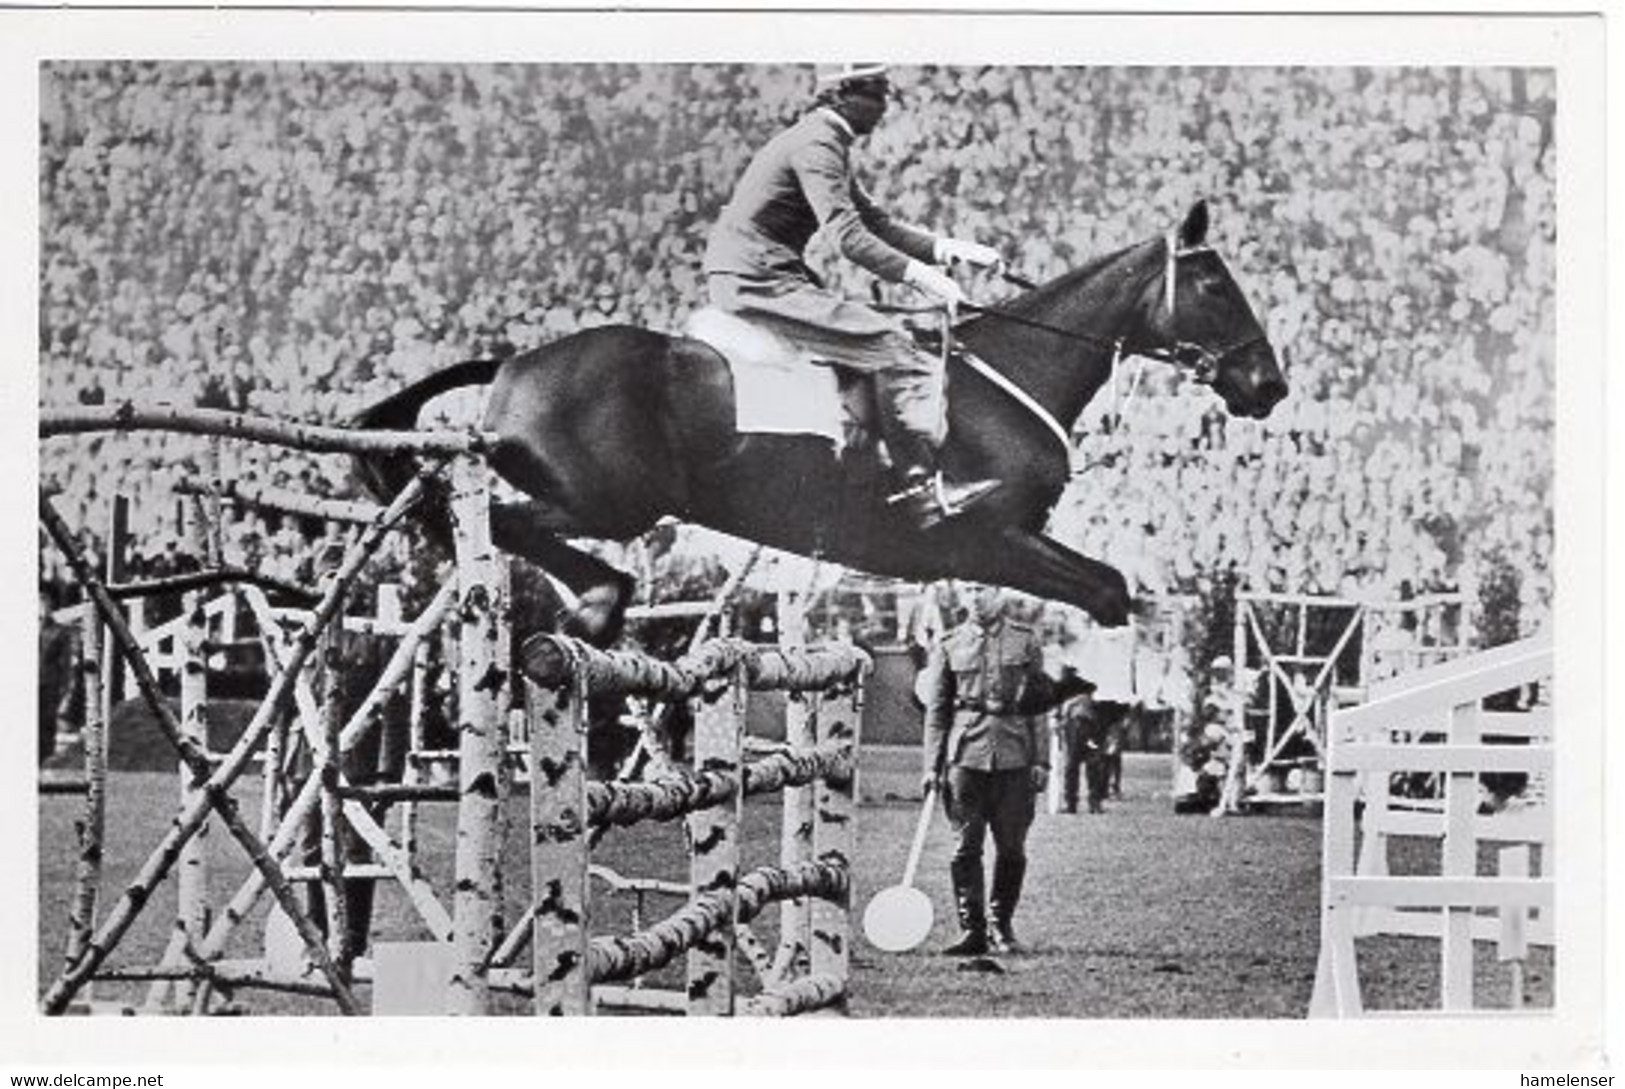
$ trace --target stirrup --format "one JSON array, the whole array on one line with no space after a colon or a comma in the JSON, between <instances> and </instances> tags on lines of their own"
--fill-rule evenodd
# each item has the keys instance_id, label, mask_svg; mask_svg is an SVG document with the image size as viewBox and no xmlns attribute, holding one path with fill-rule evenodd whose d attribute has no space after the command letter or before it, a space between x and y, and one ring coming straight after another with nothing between
<instances>
[{"instance_id":1,"label":"stirrup","mask_svg":"<svg viewBox=\"0 0 1625 1089\"><path fill-rule=\"evenodd\" d=\"M929 474L922 470L911 470L905 477L905 483L900 489L890 494L886 499L886 503L893 506L934 494L941 489L941 473Z\"/></svg>"},{"instance_id":2,"label":"stirrup","mask_svg":"<svg viewBox=\"0 0 1625 1089\"><path fill-rule=\"evenodd\" d=\"M946 519L957 516L999 487L1000 480L986 479L966 484L948 484L940 471L905 487L886 498L888 506L906 505L918 516L922 528L929 528Z\"/></svg>"}]
</instances>

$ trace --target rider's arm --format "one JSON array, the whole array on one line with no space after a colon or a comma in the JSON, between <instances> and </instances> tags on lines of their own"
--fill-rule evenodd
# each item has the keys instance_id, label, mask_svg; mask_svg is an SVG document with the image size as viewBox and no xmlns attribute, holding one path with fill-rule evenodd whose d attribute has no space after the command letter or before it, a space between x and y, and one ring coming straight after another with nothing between
<instances>
[{"instance_id":1,"label":"rider's arm","mask_svg":"<svg viewBox=\"0 0 1625 1089\"><path fill-rule=\"evenodd\" d=\"M924 229L895 219L876 205L865 188L854 178L851 183L853 202L864 225L876 236L912 258L926 264L938 263L935 251L937 239L934 234Z\"/></svg>"},{"instance_id":2,"label":"rider's arm","mask_svg":"<svg viewBox=\"0 0 1625 1089\"><path fill-rule=\"evenodd\" d=\"M899 225L880 214L853 183L847 148L834 136L809 140L792 154L790 161L807 200L820 224L843 255L849 260L888 282L902 282L910 259L931 262L933 239L929 234ZM882 235L869 227L860 202L880 216Z\"/></svg>"}]
</instances>

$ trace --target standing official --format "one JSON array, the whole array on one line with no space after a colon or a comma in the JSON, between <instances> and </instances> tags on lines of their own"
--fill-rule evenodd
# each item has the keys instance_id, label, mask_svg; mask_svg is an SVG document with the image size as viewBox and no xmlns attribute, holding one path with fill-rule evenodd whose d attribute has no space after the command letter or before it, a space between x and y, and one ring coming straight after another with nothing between
<instances>
[{"instance_id":1,"label":"standing official","mask_svg":"<svg viewBox=\"0 0 1625 1089\"><path fill-rule=\"evenodd\" d=\"M1034 628L1007 615L1009 601L1005 590L982 586L973 593L970 618L951 630L931 652L927 667L924 767L925 784L939 786L956 840L950 871L961 935L943 951L958 956L1021 951L1012 923L1026 869L1025 839L1035 813L1035 795L1047 785L1048 771L1046 735L1041 714L1056 702L1057 690L1043 670L1042 646ZM990 830L995 848L990 904L984 901L983 845Z\"/></svg>"},{"instance_id":2,"label":"standing official","mask_svg":"<svg viewBox=\"0 0 1625 1089\"><path fill-rule=\"evenodd\" d=\"M1062 810L1067 813L1077 813L1080 792L1080 773L1092 756L1091 749L1101 746L1097 715L1093 697L1096 685L1081 680L1082 692L1063 703L1057 710L1056 715L1063 751L1063 777ZM1092 778L1089 783L1090 812L1098 811L1098 800Z\"/></svg>"}]
</instances>

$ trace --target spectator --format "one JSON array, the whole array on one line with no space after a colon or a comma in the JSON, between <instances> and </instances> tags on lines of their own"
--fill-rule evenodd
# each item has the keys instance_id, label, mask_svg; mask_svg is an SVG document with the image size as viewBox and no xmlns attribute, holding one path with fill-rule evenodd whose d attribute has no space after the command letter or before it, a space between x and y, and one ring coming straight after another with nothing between
<instances>
[{"instance_id":1,"label":"spectator","mask_svg":"<svg viewBox=\"0 0 1625 1089\"><path fill-rule=\"evenodd\" d=\"M1192 196L1215 196L1219 243L1287 361L1294 393L1267 422L1225 420L1207 394L1164 367L1149 364L1123 428L1105 429L1105 392L1079 421L1078 458L1092 466L1060 500L1052 526L1069 545L1121 565L1136 554L1159 560L1138 578L1180 592L1234 569L1246 587L1393 597L1404 578L1418 591L1477 585L1494 553L1521 570L1525 622L1547 615L1552 598L1555 313L1555 86L1551 72L1500 68L970 69L931 67L890 73L922 103L907 124L879 128L863 156L876 203L936 231L980 238L1040 279L1162 230ZM41 75L40 389L46 407L152 398L332 421L435 367L505 345L521 349L606 320L674 329L697 302L704 236L753 149L792 118L805 95L807 69L775 66L305 64L78 62L47 63ZM45 442L40 471L69 523L99 531L112 494L157 495L182 476L269 477L274 466L345 492L343 460L153 432ZM865 298L866 279L816 239L807 260L836 290ZM300 535L263 534L269 554L305 548ZM162 532L160 503L137 512L138 533ZM992 299L998 283L971 279L975 298ZM266 563L293 571L300 557L275 554Z\"/></svg>"}]
</instances>

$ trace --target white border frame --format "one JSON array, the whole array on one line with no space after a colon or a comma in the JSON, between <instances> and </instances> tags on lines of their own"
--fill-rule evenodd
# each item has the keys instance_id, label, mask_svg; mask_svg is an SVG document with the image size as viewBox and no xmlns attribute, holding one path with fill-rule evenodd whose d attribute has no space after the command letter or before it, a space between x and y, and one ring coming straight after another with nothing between
<instances>
[{"instance_id":1,"label":"white border frame","mask_svg":"<svg viewBox=\"0 0 1625 1089\"><path fill-rule=\"evenodd\" d=\"M572 1024L565 1047L558 1031L520 1019L407 1027L390 1021L252 1020L202 1031L188 1021L42 1018L31 1003L36 927L31 875L8 891L0 936L0 1054L57 1070L116 1060L121 1068L209 1061L275 1066L291 1060L350 1065L518 1063L530 1069L581 1065L657 1069L675 1065L895 1069L936 1062L964 1070L980 1067L1299 1066L1590 1067L1601 1060L1603 1044L1603 626L1603 520L1604 361L1603 19L1521 15L1501 4L1488 15L1285 14L1271 5L1255 5L1271 16L1238 15L1088 14L941 11L889 13L583 11L571 13L400 11L0 11L0 209L0 325L8 354L0 409L13 450L4 479L12 507L3 586L15 642L4 666L9 692L31 691L33 643L29 580L35 545L28 534L38 447L29 422L36 402L37 61L105 57L482 61L703 60L768 61L839 59L855 51L901 63L1437 65L1482 64L1550 66L1559 70L1559 314L1557 534L1558 706L1564 719L1558 764L1562 813L1560 1014L1548 1020L1324 1023L976 1021L807 1021L784 1025L611 1021ZM37 873L32 761L15 759L4 766L5 862L26 875Z\"/></svg>"}]
</instances>

